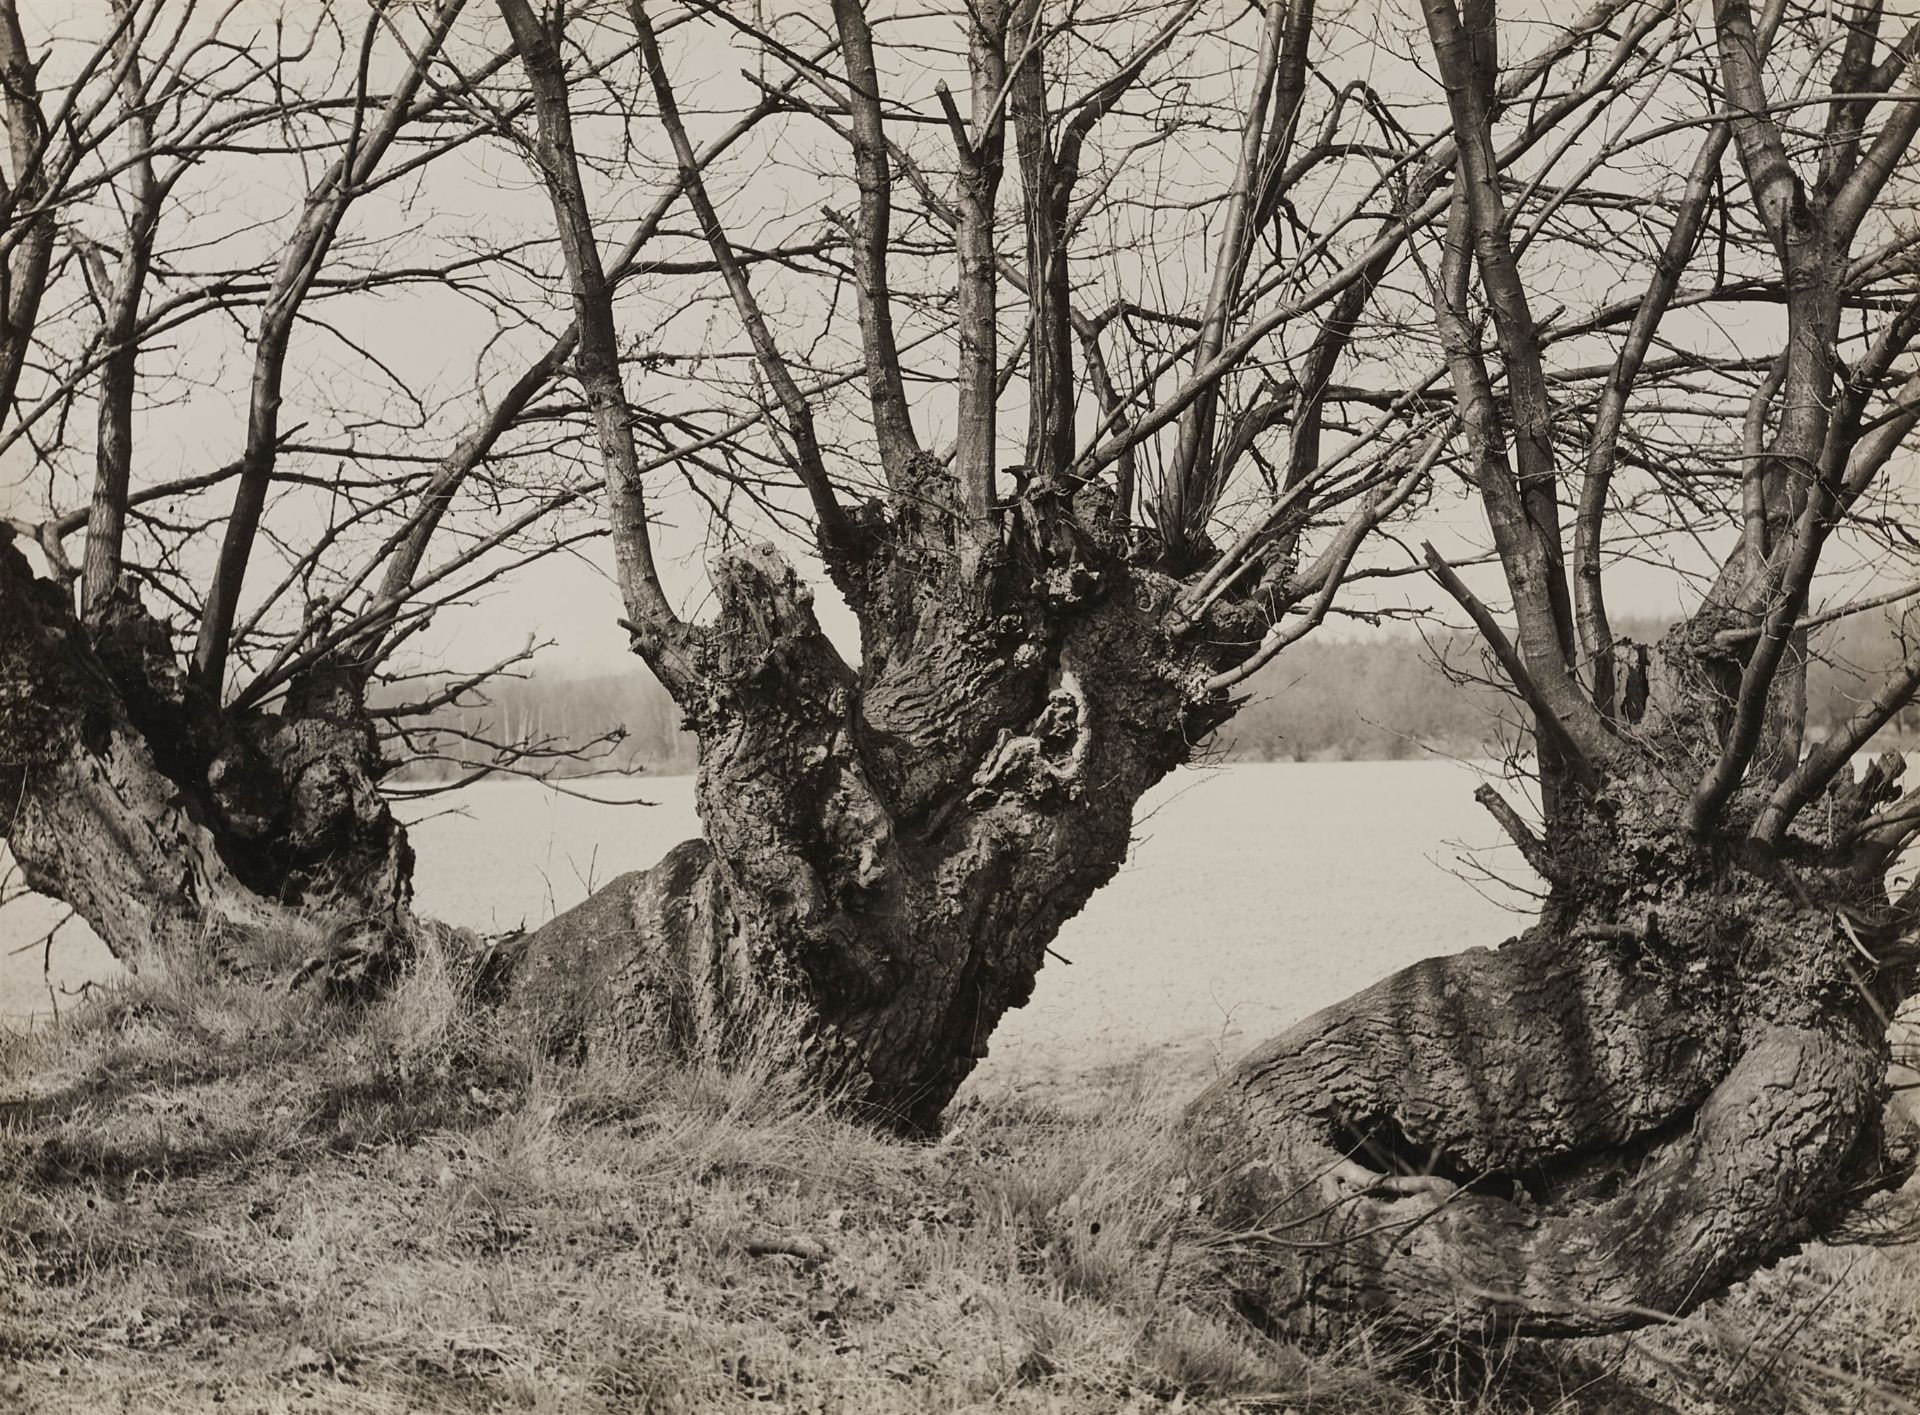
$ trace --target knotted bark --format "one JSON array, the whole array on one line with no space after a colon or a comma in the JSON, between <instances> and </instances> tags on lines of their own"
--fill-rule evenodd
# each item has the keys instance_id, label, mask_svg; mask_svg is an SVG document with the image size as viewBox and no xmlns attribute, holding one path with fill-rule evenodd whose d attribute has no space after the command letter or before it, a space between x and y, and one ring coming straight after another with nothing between
<instances>
[{"instance_id":1,"label":"knotted bark","mask_svg":"<svg viewBox=\"0 0 1920 1415\"><path fill-rule=\"evenodd\" d=\"M516 1007L557 1045L674 1046L697 1053L723 1051L775 1007L798 1009L807 1039L806 1064L898 1126L928 1127L979 1059L1000 1016L1028 1001L1051 938L1125 860L1135 802L1226 709L1204 686L1204 660L1174 642L1160 622L1171 583L1121 562L1061 509L1050 533L1084 540L1040 556L1024 541L980 583L958 584L936 526L891 522L892 548L866 554L855 589L868 639L861 668L849 667L819 630L806 589L768 546L741 552L715 567L720 616L701 643L699 674L672 686L701 742L697 799L705 832L652 869L624 876L517 946Z\"/></svg>"},{"instance_id":2,"label":"knotted bark","mask_svg":"<svg viewBox=\"0 0 1920 1415\"><path fill-rule=\"evenodd\" d=\"M1870 863L1838 860L1809 841L1790 859L1763 859L1720 842L1692 843L1657 826L1672 809L1644 782L1622 783L1576 828L1561 832L1548 862L1560 875L1539 924L1501 947L1424 961L1304 1021L1239 1065L1194 1104L1188 1118L1221 1246L1221 1278L1247 1308L1278 1327L1323 1334L1353 1322L1381 1323L1423 1337L1597 1334L1684 1313L1906 1174L1908 1161L1887 1151L1881 1131L1888 1055L1885 1023L1905 992L1912 963L1890 939L1893 910Z\"/></svg>"},{"instance_id":3,"label":"knotted bark","mask_svg":"<svg viewBox=\"0 0 1920 1415\"><path fill-rule=\"evenodd\" d=\"M309 917L397 927L410 899L411 850L376 787L382 762L353 677L343 672L315 673L294 686L278 710L227 714L181 669L167 630L122 588L84 625L61 586L37 576L0 527L0 796L8 803L3 835L29 886L65 900L123 960L216 945L230 958L244 957L249 941Z\"/></svg>"}]
</instances>

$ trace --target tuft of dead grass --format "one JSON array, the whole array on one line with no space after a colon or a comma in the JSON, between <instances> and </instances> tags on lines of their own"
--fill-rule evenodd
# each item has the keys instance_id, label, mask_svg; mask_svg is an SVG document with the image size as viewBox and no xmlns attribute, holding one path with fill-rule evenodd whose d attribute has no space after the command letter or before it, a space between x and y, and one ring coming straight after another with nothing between
<instances>
[{"instance_id":1,"label":"tuft of dead grass","mask_svg":"<svg viewBox=\"0 0 1920 1415\"><path fill-rule=\"evenodd\" d=\"M1309 1354L1262 1333L1216 1299L1175 1127L1180 1097L1127 1067L1070 1107L1026 1096L973 1094L956 1105L940 1138L916 1143L875 1134L802 1082L789 1023L775 1016L723 1066L596 1058L579 1067L554 1065L471 1003L464 961L432 939L381 1000L351 1009L281 990L235 987L196 967L130 979L43 1033L0 1037L0 1404L39 1410L618 1411L1021 1411L1206 1410L1368 1412L1909 1409L1920 1396L1920 1267L1903 1248L1814 1248L1693 1321L1628 1340L1405 1359L1404 1348L1363 1336L1339 1354Z\"/></svg>"}]
</instances>

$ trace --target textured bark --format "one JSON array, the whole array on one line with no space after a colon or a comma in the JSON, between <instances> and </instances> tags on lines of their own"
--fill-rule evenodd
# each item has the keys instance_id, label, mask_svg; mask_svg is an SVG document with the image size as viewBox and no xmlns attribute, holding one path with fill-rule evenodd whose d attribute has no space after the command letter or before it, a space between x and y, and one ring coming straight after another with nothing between
<instances>
[{"instance_id":1,"label":"textured bark","mask_svg":"<svg viewBox=\"0 0 1920 1415\"><path fill-rule=\"evenodd\" d=\"M704 641L704 677L680 698L701 744L698 800L706 838L683 845L652 870L625 876L519 945L515 993L522 1012L557 1043L722 1050L776 1005L797 1007L806 1021L811 1066L900 1126L929 1126L980 1057L1000 1016L1028 1000L1049 940L1125 859L1135 802L1225 710L1222 695L1205 691L1197 657L1159 627L1172 585L1129 567L1095 541L1098 507L1032 506L1023 530L982 583L958 584L935 510L893 523L890 549L862 559L867 654L856 672L820 633L805 589L769 547L738 554L715 567L720 617Z\"/></svg>"},{"instance_id":2,"label":"textured bark","mask_svg":"<svg viewBox=\"0 0 1920 1415\"><path fill-rule=\"evenodd\" d=\"M1607 1333L1690 1310L1906 1172L1882 1146L1887 1053L1885 1025L1909 981L1886 936L1891 909L1874 866L1810 842L1783 860L1689 841L1674 828L1677 795L1641 778L1622 782L1550 842L1554 889L1539 924L1501 947L1425 961L1307 1020L1249 1058L1193 1105L1189 1119L1222 1245L1222 1278L1249 1310L1278 1326L1322 1333L1349 1321L1383 1322L1417 1335L1492 1337Z\"/></svg>"},{"instance_id":3,"label":"textured bark","mask_svg":"<svg viewBox=\"0 0 1920 1415\"><path fill-rule=\"evenodd\" d=\"M1833 106L1818 189L1806 188L1770 88L1768 44L1787 11L1774 4L1757 25L1745 0L1715 0L1713 21L1727 126L1704 149L1598 415L1576 529L1577 617L1564 579L1553 405L1494 149L1495 6L1422 0L1459 151L1434 306L1461 423L1519 631L1517 640L1431 551L1433 573L1467 610L1531 717L1543 833L1484 796L1550 889L1537 925L1505 946L1421 963L1298 1025L1207 1091L1188 1117L1225 1283L1251 1314L1298 1331L1385 1323L1417 1338L1603 1333L1688 1311L1906 1172L1882 1136L1888 1021L1912 982L1920 890L1890 898L1885 875L1912 826L1890 810L1903 763L1886 757L1857 781L1833 779L1913 685L1896 672L1854 725L1805 757L1806 603L1828 540L1881 465L1859 414L1912 338L1898 316L1844 361L1838 350L1859 222L1920 130L1920 112L1885 112L1873 146L1883 160L1853 167L1869 109ZM1611 465L1637 372L1699 231L1703 200L1731 143L1745 172L1749 210L1777 253L1787 342L1747 416L1741 539L1690 619L1634 659L1618 699L1600 577ZM1835 90L1869 82L1876 19L1849 36ZM1504 396L1489 373L1481 315L1500 346Z\"/></svg>"},{"instance_id":4,"label":"textured bark","mask_svg":"<svg viewBox=\"0 0 1920 1415\"><path fill-rule=\"evenodd\" d=\"M264 931L314 916L397 925L410 895L411 849L374 786L381 768L371 725L347 676L316 673L295 686L277 712L224 713L189 682L166 631L125 588L114 592L85 627L76 620L68 591L39 578L0 528L0 796L8 805L0 830L29 884L70 904L120 958L173 953L215 942L234 957Z\"/></svg>"}]
</instances>

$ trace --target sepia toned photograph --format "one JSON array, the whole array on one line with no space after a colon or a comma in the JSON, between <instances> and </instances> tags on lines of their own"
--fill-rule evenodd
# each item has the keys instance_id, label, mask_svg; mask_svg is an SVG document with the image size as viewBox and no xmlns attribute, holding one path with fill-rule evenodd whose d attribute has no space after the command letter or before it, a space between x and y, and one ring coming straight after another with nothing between
<instances>
[{"instance_id":1,"label":"sepia toned photograph","mask_svg":"<svg viewBox=\"0 0 1920 1415\"><path fill-rule=\"evenodd\" d=\"M0 0L0 1413L1062 1415L1912 1415L1920 1410L1920 845L1920 324L1920 0Z\"/></svg>"}]
</instances>

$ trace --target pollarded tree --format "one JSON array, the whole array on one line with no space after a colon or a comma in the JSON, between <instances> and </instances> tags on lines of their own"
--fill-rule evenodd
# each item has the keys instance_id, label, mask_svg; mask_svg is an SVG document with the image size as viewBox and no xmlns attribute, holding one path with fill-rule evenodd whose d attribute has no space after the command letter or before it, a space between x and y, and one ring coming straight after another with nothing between
<instances>
[{"instance_id":1,"label":"pollarded tree","mask_svg":"<svg viewBox=\"0 0 1920 1415\"><path fill-rule=\"evenodd\" d=\"M692 21L580 6L490 23L461 4L314 8L301 27L249 6L130 0L95 17L52 17L0 3L10 136L1 448L13 484L0 563L0 755L7 846L27 884L68 901L122 956L247 938L288 918L405 920L411 856L383 796L382 730L437 699L370 708L373 680L441 605L582 530L540 531L588 489L578 470L592 447L636 639L704 736L709 844L679 852L654 881L698 885L666 907L701 923L640 964L699 977L609 990L624 1014L667 1012L717 1043L733 1010L775 991L814 1001L833 1067L867 1075L871 1102L916 1123L938 1112L1003 1009L1024 997L1048 937L1120 861L1136 797L1231 709L1230 687L1323 618L1364 537L1422 484L1438 419L1390 416L1376 390L1335 384L1403 235L1440 208L1381 218L1369 209L1380 107L1360 89L1310 94L1311 11L1212 24L1190 3L1148 17L990 10L959 29L974 128L941 89L910 114L867 96L879 73L865 16L844 6L824 43L757 35L761 76L698 148L678 115L659 36ZM868 641L856 670L816 630L800 582L763 551L722 563L720 623L697 633L677 617L653 567L641 478L671 471L729 536L743 506L772 526L801 524ZM833 201L851 153L852 215L749 247L722 226L705 168L737 147L773 189L800 189L823 151ZM1125 241L1119 226L1165 210L1148 165L1162 146L1219 169L1202 219ZM517 143L535 153L561 237L545 270L514 217L548 207L502 197L486 164ZM594 976L576 941L582 917L650 925L625 884L534 945L526 978ZM479 414L403 336L468 307ZM587 185L618 199L665 167L666 181L613 256L597 248ZM805 373L750 279L770 267L826 371ZM1172 83L1254 55L1230 102L1164 103ZM747 337L757 386L742 400L730 350L695 327L719 298ZM909 404L907 354L933 341L952 351L942 397ZM1027 392L1026 461L1003 472L996 408L1011 390ZM1206 280L1178 289L1142 257L1156 247L1197 252ZM1085 270L1133 292L1094 315L1079 307ZM1342 208L1320 231L1298 217L1304 198ZM1395 179L1436 188L1446 153ZM939 416L954 420L951 448L920 442ZM1207 125L1226 120L1239 140L1214 153ZM1025 196L1002 194L1009 141ZM1546 46L1545 68L1580 46L1573 32ZM834 403L846 383L868 385L862 408ZM1097 84L1067 93L1067 69L1092 68ZM666 380L641 407L626 380ZM904 262L918 273L897 297L887 279ZM667 224L684 192L694 232ZM895 183L915 201L893 230ZM647 336L619 344L616 310ZM707 48L725 17L700 11Z\"/></svg>"},{"instance_id":2,"label":"pollarded tree","mask_svg":"<svg viewBox=\"0 0 1920 1415\"><path fill-rule=\"evenodd\" d=\"M15 459L44 474L52 496L91 483L85 509L12 523L44 556L43 579L13 543L0 544L0 645L8 671L0 770L11 801L5 839L28 884L63 898L122 955L199 939L212 924L256 926L311 898L338 898L350 910L389 918L405 905L409 860L404 839L374 787L378 759L356 687L322 666L287 679L286 711L271 718L229 711L221 692L238 621L239 594L286 437L280 425L287 352L350 212L410 122L439 105L420 88L459 6L430 14L419 56L388 95L371 92L366 64L381 23L367 22L359 72L337 68L327 96L282 102L275 85L325 40L326 21L236 63L232 17L120 0L86 41L56 28L31 45L13 2L0 7L11 177L6 194L6 442ZM152 468L165 453L136 445L136 429L153 415L156 352L241 311L256 313L244 447L228 466L135 486L135 467ZM198 163L260 141L263 130L292 152L327 152L277 265L270 253L209 273L180 245ZM183 663L168 627L150 614L138 586L167 591L172 536L145 567L133 563L130 529L208 485L233 494L212 584L198 610L193 653ZM79 565L67 554L68 537L86 534ZM343 42L332 57L341 66L354 57Z\"/></svg>"},{"instance_id":3,"label":"pollarded tree","mask_svg":"<svg viewBox=\"0 0 1920 1415\"><path fill-rule=\"evenodd\" d=\"M1456 414L1428 394L1369 377L1401 337L1418 270L1408 238L1444 215L1457 148L1446 133L1416 144L1361 60L1334 56L1312 5L1104 7L1011 0L895 15L849 0L759 31L724 7L697 6L678 80L651 7L635 0L613 42L636 38L662 134L682 167L692 225L720 271L684 298L715 328L706 299L722 297L751 369L736 381L747 409L777 412L771 450L803 492L804 540L860 627L853 662L823 633L809 587L772 546L735 543L713 563L714 615L689 624L662 588L617 359L624 314L602 276L587 181L635 137L574 122L566 23L502 0L539 118L521 138L554 208L634 646L677 699L699 739L703 835L523 940L515 955L520 1003L569 1044L666 1037L714 1051L776 999L802 1011L818 1066L909 1127L930 1123L971 1069L1003 1012L1026 1001L1053 934L1123 862L1136 801L1233 711L1232 687L1322 620L1366 536L1419 490ZM1661 15L1607 3L1567 28L1547 27L1496 88L1521 119L1490 165L1517 169L1614 102ZM698 173L677 87L698 80L707 103L734 82L728 44L751 62L745 95L764 94L768 72L795 77L780 148L725 209ZM748 222L799 245L797 226L839 234L832 262L756 283L733 233ZM853 374L822 378L850 306ZM865 397L849 409L834 390L851 381Z\"/></svg>"},{"instance_id":4,"label":"pollarded tree","mask_svg":"<svg viewBox=\"0 0 1920 1415\"><path fill-rule=\"evenodd\" d=\"M117 0L86 16L0 0L7 180L0 192L0 466L7 471L0 562L0 835L27 885L65 900L122 958L225 940L233 952L293 915L398 926L408 917L412 856L381 785L412 724L488 676L439 674L425 691L380 687L389 665L435 613L523 563L595 533L555 518L593 489L571 469L564 373L579 337L565 320L539 321L513 236L452 210L476 185L451 175L477 140L519 114L488 107L487 84L513 57L496 26L465 39L463 0L407 6L310 6L301 15L193 0ZM471 368L480 406L452 380L443 347L420 351L415 322L476 329ZM671 175L607 266L610 283L630 279L678 191ZM649 449L699 439L704 428L640 426ZM741 140L765 108L718 135L695 167Z\"/></svg>"},{"instance_id":5,"label":"pollarded tree","mask_svg":"<svg viewBox=\"0 0 1920 1415\"><path fill-rule=\"evenodd\" d=\"M1501 105L1489 61L1499 43L1492 5L1422 0L1432 55L1461 152L1445 226L1428 255L1433 318L1461 429L1459 473L1485 511L1516 633L1430 548L1432 571L1467 611L1529 717L1542 822L1538 831L1489 787L1482 794L1549 887L1536 924L1506 945L1423 962L1304 1022L1250 1058L1194 1106L1194 1132L1218 1181L1216 1218L1244 1235L1228 1276L1251 1302L1296 1325L1361 1312L1418 1331L1600 1333L1686 1311L1905 1172L1883 1145L1888 1019L1910 987L1920 893L1893 883L1895 859L1920 829L1920 793L1901 794L1902 758L1888 753L1856 775L1853 760L1920 686L1920 654L1889 668L1849 719L1810 744L1804 726L1810 634L1848 610L1878 608L1911 588L1816 613L1809 603L1821 567L1867 555L1884 567L1913 546L1895 475L1920 412L1911 149L1920 124L1920 34L1871 3L1824 7L1717 0L1706 33L1676 9L1658 68L1642 72L1631 120L1569 149L1564 174L1503 181L1494 155L1524 112ZM1615 640L1604 593L1673 531L1699 532L1717 561L1692 577L1694 609L1654 646ZM1593 398L1576 397L1593 320L1548 307L1566 294L1566 251L1590 263L1582 296L1629 313ZM1644 160L1676 173L1636 191L1627 176Z\"/></svg>"}]
</instances>

